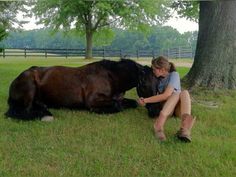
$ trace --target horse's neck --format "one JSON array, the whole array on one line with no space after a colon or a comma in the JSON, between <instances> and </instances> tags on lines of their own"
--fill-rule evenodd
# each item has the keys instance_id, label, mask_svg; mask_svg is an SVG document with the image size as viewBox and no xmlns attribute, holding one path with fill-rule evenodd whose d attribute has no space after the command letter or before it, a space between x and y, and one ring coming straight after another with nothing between
<instances>
[{"instance_id":1,"label":"horse's neck","mask_svg":"<svg viewBox=\"0 0 236 177\"><path fill-rule=\"evenodd\" d=\"M121 74L120 72L120 81L126 90L128 90L137 86L138 82L138 74L137 69L131 68L133 69L129 68L125 68L122 72Z\"/></svg>"}]
</instances>

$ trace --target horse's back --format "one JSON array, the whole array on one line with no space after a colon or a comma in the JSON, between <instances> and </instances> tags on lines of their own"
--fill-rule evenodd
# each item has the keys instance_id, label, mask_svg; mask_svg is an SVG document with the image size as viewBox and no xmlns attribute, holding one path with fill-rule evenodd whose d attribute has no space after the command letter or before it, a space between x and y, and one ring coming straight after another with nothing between
<instances>
[{"instance_id":1,"label":"horse's back","mask_svg":"<svg viewBox=\"0 0 236 177\"><path fill-rule=\"evenodd\" d=\"M68 108L84 107L88 98L96 92L102 94L102 93L106 94L110 94L110 83L108 77L109 74L100 67L96 65L89 65L85 67L80 67L74 68L70 67L56 66L45 69L42 71L39 70L40 76L40 83L39 87L41 100L47 105L51 107L70 107Z\"/></svg>"}]
</instances>

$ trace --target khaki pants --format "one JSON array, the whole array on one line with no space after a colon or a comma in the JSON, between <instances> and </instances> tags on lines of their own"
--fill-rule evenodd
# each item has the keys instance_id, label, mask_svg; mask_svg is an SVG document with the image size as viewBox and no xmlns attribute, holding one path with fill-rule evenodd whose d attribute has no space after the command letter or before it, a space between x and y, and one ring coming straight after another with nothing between
<instances>
[{"instance_id":1,"label":"khaki pants","mask_svg":"<svg viewBox=\"0 0 236 177\"><path fill-rule=\"evenodd\" d=\"M187 90L184 90L179 93L175 93L170 96L163 104L163 107L161 113L165 116L172 116L173 114L179 117L180 117L184 114L188 114L191 115L191 101L189 93Z\"/></svg>"}]
</instances>

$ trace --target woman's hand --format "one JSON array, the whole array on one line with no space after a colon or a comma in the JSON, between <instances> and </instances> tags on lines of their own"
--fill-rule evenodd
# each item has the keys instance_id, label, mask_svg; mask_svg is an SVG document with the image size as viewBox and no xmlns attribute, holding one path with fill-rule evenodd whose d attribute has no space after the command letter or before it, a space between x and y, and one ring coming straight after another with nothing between
<instances>
[{"instance_id":1,"label":"woman's hand","mask_svg":"<svg viewBox=\"0 0 236 177\"><path fill-rule=\"evenodd\" d=\"M145 102L143 97L140 97L137 101L140 106L145 106L146 103Z\"/></svg>"}]
</instances>

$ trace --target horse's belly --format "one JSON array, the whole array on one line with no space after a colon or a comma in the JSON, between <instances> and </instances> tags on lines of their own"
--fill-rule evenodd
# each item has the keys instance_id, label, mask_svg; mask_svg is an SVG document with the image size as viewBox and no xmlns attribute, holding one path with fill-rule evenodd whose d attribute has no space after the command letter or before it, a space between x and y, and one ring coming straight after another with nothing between
<instances>
[{"instance_id":1,"label":"horse's belly","mask_svg":"<svg viewBox=\"0 0 236 177\"><path fill-rule=\"evenodd\" d=\"M79 108L84 106L83 95L82 89L76 88L78 89L67 88L63 88L65 89L61 89L47 90L42 91L41 96L43 98L43 102L50 107L60 107L75 108Z\"/></svg>"}]
</instances>

